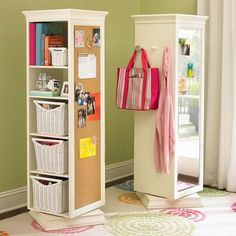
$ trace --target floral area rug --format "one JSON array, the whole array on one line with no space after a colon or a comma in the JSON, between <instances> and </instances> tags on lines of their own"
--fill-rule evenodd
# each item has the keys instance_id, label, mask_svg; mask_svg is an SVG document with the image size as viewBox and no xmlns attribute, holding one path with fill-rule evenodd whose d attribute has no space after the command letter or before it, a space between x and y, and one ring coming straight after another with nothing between
<instances>
[{"instance_id":1,"label":"floral area rug","mask_svg":"<svg viewBox=\"0 0 236 236\"><path fill-rule=\"evenodd\" d=\"M159 236L236 236L236 194L223 191L205 188L199 195L201 196L203 207L197 208L167 208L163 209L147 210L137 196L133 190L133 181L127 181L123 183L106 189L106 205L100 209L105 212L107 223L103 225L95 225L80 227L73 226L65 229L51 230L47 231L41 226L27 213L22 214L11 218L0 221L0 236L18 235L33 236L61 235L102 236L151 236Z\"/></svg>"}]
</instances>

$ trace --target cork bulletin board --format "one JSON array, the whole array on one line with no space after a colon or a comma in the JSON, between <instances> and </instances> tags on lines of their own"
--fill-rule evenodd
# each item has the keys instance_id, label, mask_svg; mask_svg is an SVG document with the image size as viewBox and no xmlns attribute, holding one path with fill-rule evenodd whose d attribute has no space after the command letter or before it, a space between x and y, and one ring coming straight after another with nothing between
<instances>
[{"instance_id":1,"label":"cork bulletin board","mask_svg":"<svg viewBox=\"0 0 236 236\"><path fill-rule=\"evenodd\" d=\"M101 169L100 154L101 156L100 147L100 28L97 26L74 26L74 64L75 102L74 107L75 115L74 119L75 125L75 204L76 209L101 200Z\"/></svg>"}]
</instances>

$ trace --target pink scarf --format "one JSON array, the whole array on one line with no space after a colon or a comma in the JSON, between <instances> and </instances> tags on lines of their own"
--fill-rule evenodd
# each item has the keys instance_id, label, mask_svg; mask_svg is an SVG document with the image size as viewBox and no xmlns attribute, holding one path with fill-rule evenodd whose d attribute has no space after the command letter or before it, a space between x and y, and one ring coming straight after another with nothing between
<instances>
[{"instance_id":1,"label":"pink scarf","mask_svg":"<svg viewBox=\"0 0 236 236\"><path fill-rule=\"evenodd\" d=\"M161 84L161 88L159 100L159 106L157 112L157 123L156 127L155 148L155 164L157 172L165 172L169 174L170 157L171 153L173 153L175 149L175 136L174 119L172 99L171 92L170 69L170 48L166 47L164 50L162 68L162 74L160 84Z\"/></svg>"}]
</instances>

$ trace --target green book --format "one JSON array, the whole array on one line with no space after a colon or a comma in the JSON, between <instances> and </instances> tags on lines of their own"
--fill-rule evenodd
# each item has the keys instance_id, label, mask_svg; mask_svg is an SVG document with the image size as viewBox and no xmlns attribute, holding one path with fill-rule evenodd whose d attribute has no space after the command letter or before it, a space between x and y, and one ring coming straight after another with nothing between
<instances>
[{"instance_id":1,"label":"green book","mask_svg":"<svg viewBox=\"0 0 236 236\"><path fill-rule=\"evenodd\" d=\"M31 96L46 96L51 97L56 96L60 96L60 91L45 91L35 90L31 90L30 93Z\"/></svg>"}]
</instances>

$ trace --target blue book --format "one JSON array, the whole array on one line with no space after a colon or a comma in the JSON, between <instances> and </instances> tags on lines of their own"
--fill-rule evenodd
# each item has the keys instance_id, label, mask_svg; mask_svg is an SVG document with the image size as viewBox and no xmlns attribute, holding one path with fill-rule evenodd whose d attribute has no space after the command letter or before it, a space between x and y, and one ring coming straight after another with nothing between
<instances>
[{"instance_id":1,"label":"blue book","mask_svg":"<svg viewBox=\"0 0 236 236\"><path fill-rule=\"evenodd\" d=\"M44 37L46 32L46 28L47 24L43 23L36 23L36 65L39 66L44 65L44 51L43 53L44 45Z\"/></svg>"}]
</instances>

